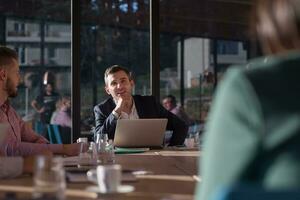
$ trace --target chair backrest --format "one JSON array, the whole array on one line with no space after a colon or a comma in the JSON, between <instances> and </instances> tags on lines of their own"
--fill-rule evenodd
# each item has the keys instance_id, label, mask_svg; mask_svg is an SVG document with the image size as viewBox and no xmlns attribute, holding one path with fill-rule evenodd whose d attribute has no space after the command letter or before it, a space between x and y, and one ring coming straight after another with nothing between
<instances>
[{"instance_id":1,"label":"chair backrest","mask_svg":"<svg viewBox=\"0 0 300 200\"><path fill-rule=\"evenodd\" d=\"M62 141L59 128L59 125L49 124L48 127L48 134L50 141L50 143L55 144L62 144Z\"/></svg>"},{"instance_id":2,"label":"chair backrest","mask_svg":"<svg viewBox=\"0 0 300 200\"><path fill-rule=\"evenodd\" d=\"M40 121L35 121L34 124L34 131L39 134L42 135L44 134L46 129L45 130L46 126L46 125Z\"/></svg>"},{"instance_id":3,"label":"chair backrest","mask_svg":"<svg viewBox=\"0 0 300 200\"><path fill-rule=\"evenodd\" d=\"M240 186L229 187L231 188L223 189L219 190L214 197L213 200L266 200L299 200L300 198L300 188L280 190L268 190L264 189L261 187L257 186L243 185L238 185Z\"/></svg>"}]
</instances>

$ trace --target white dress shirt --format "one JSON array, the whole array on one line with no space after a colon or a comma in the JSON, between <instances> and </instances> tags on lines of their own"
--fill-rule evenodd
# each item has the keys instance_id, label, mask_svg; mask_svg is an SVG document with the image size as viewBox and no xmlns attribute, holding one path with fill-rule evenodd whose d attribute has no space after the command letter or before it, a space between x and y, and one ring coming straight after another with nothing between
<instances>
[{"instance_id":1,"label":"white dress shirt","mask_svg":"<svg viewBox=\"0 0 300 200\"><path fill-rule=\"evenodd\" d=\"M128 115L125 111L124 113L122 110L120 115L114 111L111 113L118 119L139 119L139 118L135 105L134 101L133 99L133 104L131 110L131 111Z\"/></svg>"}]
</instances>

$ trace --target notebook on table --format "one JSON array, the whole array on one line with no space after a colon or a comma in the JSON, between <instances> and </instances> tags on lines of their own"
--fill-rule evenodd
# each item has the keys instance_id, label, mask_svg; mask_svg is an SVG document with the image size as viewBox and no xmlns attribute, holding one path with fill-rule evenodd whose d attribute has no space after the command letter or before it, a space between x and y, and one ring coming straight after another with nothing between
<instances>
[{"instance_id":1,"label":"notebook on table","mask_svg":"<svg viewBox=\"0 0 300 200\"><path fill-rule=\"evenodd\" d=\"M117 121L116 129L115 133L114 142L115 147L142 147L157 148L161 148L163 144L164 136L168 120L165 118L156 118L154 119L121 119Z\"/></svg>"}]
</instances>

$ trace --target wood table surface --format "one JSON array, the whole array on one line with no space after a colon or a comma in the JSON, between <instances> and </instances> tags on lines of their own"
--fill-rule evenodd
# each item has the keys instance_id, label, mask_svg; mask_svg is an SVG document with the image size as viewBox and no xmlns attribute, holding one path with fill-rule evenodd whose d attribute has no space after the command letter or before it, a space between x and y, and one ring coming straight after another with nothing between
<instances>
[{"instance_id":1,"label":"wood table surface","mask_svg":"<svg viewBox=\"0 0 300 200\"><path fill-rule=\"evenodd\" d=\"M178 200L184 199L188 200L194 198L194 191L197 183L198 165L199 151L153 150L148 152L137 154L128 154L116 155L116 163L121 165L124 170L144 170L151 173L137 176L137 180L133 182L126 182L121 184L131 185L135 187L134 192L123 194L117 194L111 195L88 192L85 189L93 184L87 183L67 183L66 199L116 199L133 200L137 199L142 200L167 200L171 199ZM16 192L17 197L20 199L29 199L31 196L33 182L32 180L32 176L26 175L14 179L0 180L0 198L3 198L9 191Z\"/></svg>"}]
</instances>

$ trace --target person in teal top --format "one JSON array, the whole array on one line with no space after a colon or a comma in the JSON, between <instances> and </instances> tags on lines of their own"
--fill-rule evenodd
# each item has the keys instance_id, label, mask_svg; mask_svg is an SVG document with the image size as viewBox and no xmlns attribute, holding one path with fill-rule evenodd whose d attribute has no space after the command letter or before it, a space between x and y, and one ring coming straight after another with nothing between
<instances>
[{"instance_id":1,"label":"person in teal top","mask_svg":"<svg viewBox=\"0 0 300 200\"><path fill-rule=\"evenodd\" d=\"M300 0L262 0L255 3L254 14L254 25L263 50L266 56L249 62L244 66L233 67L229 69L217 90L208 120L204 140L203 155L200 159L200 170L201 182L197 185L196 194L196 200L210 200L218 190L236 184L246 184L259 186L268 190L300 188Z\"/></svg>"}]
</instances>

